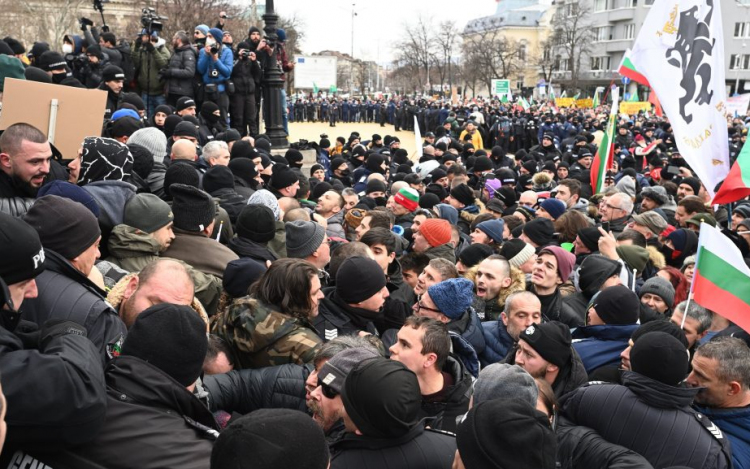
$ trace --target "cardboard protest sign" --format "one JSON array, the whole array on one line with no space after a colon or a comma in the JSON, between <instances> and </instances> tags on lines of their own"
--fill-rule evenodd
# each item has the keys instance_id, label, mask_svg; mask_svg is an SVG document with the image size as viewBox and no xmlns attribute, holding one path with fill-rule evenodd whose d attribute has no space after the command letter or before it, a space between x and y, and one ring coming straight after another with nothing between
<instances>
[{"instance_id":1,"label":"cardboard protest sign","mask_svg":"<svg viewBox=\"0 0 750 469\"><path fill-rule=\"evenodd\" d=\"M4 88L2 114L0 114L0 129L5 129L13 124L23 122L34 126L44 133L62 154L64 159L74 159L85 137L101 135L106 102L107 93L101 90L93 90L14 79L6 79ZM52 105L54 99L57 105L55 110ZM51 118L55 123L50 124Z\"/></svg>"}]
</instances>

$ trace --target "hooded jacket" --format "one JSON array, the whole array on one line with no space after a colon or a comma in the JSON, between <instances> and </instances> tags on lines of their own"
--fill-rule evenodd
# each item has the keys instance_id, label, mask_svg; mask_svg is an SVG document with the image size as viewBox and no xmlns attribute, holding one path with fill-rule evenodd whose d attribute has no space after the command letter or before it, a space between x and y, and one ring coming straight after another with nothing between
<instances>
[{"instance_id":1,"label":"hooded jacket","mask_svg":"<svg viewBox=\"0 0 750 469\"><path fill-rule=\"evenodd\" d=\"M595 256L589 255L585 261L586 269L578 269L578 284L580 291L563 298L563 303L576 313L582 322L585 322L588 306L591 299L601 288L607 278L620 272L621 264L614 260L599 255Z\"/></svg>"},{"instance_id":2,"label":"hooded jacket","mask_svg":"<svg viewBox=\"0 0 750 469\"><path fill-rule=\"evenodd\" d=\"M121 342L127 333L127 329L117 313L106 301L106 294L64 258L55 252L45 248L46 261L45 262L46 270L36 277L36 282L39 293L36 298L25 300L20 309L25 319L40 325L51 319L68 320L85 327L88 333L87 338L91 340L100 352L102 358L107 356L109 345Z\"/></svg>"},{"instance_id":3,"label":"hooded jacket","mask_svg":"<svg viewBox=\"0 0 750 469\"><path fill-rule=\"evenodd\" d=\"M604 384L586 384L561 400L561 413L574 424L590 428L598 432L606 441L623 446L643 456L656 468L679 466L710 469L731 467L731 458L728 447L724 448L726 439L706 417L689 408L698 389L670 386L631 371L625 371L622 377L624 385Z\"/></svg>"},{"instance_id":4,"label":"hooded jacket","mask_svg":"<svg viewBox=\"0 0 750 469\"><path fill-rule=\"evenodd\" d=\"M435 247L431 247L423 253L430 259L441 258L445 259L454 264L456 263L456 259L454 249L450 243L448 243Z\"/></svg>"},{"instance_id":5,"label":"hooded jacket","mask_svg":"<svg viewBox=\"0 0 750 469\"><path fill-rule=\"evenodd\" d=\"M279 258L268 248L267 243L265 244L257 243L249 239L237 236L230 241L229 246L230 249L241 258L249 258L257 261L265 265L266 260L273 262Z\"/></svg>"},{"instance_id":6,"label":"hooded jacket","mask_svg":"<svg viewBox=\"0 0 750 469\"><path fill-rule=\"evenodd\" d=\"M19 314L5 310L0 313L0 372L3 382L3 393L8 404L5 420L8 426L7 440L0 460L5 468L10 466L7 461L18 449L29 450L85 444L94 439L104 421L106 406L106 398L101 353L88 338L74 334L57 334L44 341L37 341L32 338L40 332L36 324L21 319Z\"/></svg>"},{"instance_id":7,"label":"hooded jacket","mask_svg":"<svg viewBox=\"0 0 750 469\"><path fill-rule=\"evenodd\" d=\"M711 419L731 443L732 453L732 457L734 465L734 469L746 469L750 468L750 407L732 408L721 409L717 408L706 408L698 406L692 406L699 412Z\"/></svg>"},{"instance_id":8,"label":"hooded jacket","mask_svg":"<svg viewBox=\"0 0 750 469\"><path fill-rule=\"evenodd\" d=\"M638 324L626 325L604 325L579 327L572 331L573 346L580 356L586 370L590 374L598 368L604 366L618 366L620 362L620 354L627 346L632 334L639 326Z\"/></svg>"},{"instance_id":9,"label":"hooded jacket","mask_svg":"<svg viewBox=\"0 0 750 469\"><path fill-rule=\"evenodd\" d=\"M420 422L404 435L398 438L382 439L348 433L330 447L332 455L330 469L366 468L371 469L451 469L456 449L455 437L433 430L424 428L425 422Z\"/></svg>"},{"instance_id":10,"label":"hooded jacket","mask_svg":"<svg viewBox=\"0 0 750 469\"><path fill-rule=\"evenodd\" d=\"M98 469L102 468L121 469L140 468L147 469L190 468L195 469L208 467L213 443L219 435L219 427L211 413L198 398L167 374L147 362L133 356L122 356L110 362L105 371L107 386L107 406L106 421L94 441L90 444L52 455L47 460L43 454L39 459L49 466L55 468Z\"/></svg>"},{"instance_id":11,"label":"hooded jacket","mask_svg":"<svg viewBox=\"0 0 750 469\"><path fill-rule=\"evenodd\" d=\"M327 342L339 336L348 335L356 335L361 331L367 332L376 336L380 335L372 320L383 317L383 312L372 312L348 306L336 293L335 286L324 289L325 298L319 302L319 314L313 319L312 323L320 339Z\"/></svg>"},{"instance_id":12,"label":"hooded jacket","mask_svg":"<svg viewBox=\"0 0 750 469\"><path fill-rule=\"evenodd\" d=\"M314 328L308 321L277 311L272 307L250 297L244 297L235 300L227 309L213 318L210 331L225 340L235 357L235 368L255 368L279 365L288 363L305 364L312 361L317 346L322 342L315 332Z\"/></svg>"},{"instance_id":13,"label":"hooded jacket","mask_svg":"<svg viewBox=\"0 0 750 469\"><path fill-rule=\"evenodd\" d=\"M175 49L167 64L165 78L167 78L167 93L173 95L193 97L193 81L196 72L197 56L196 51L188 44Z\"/></svg>"},{"instance_id":14,"label":"hooded jacket","mask_svg":"<svg viewBox=\"0 0 750 469\"><path fill-rule=\"evenodd\" d=\"M135 69L137 70L137 83L142 92L151 95L162 95L164 91L164 82L159 71L167 67L170 57L170 53L166 46L164 38L159 38L157 42L151 50L146 46L137 44L131 55Z\"/></svg>"},{"instance_id":15,"label":"hooded jacket","mask_svg":"<svg viewBox=\"0 0 750 469\"><path fill-rule=\"evenodd\" d=\"M114 264L130 272L138 272L152 262L158 260L161 246L153 237L146 233L140 232L137 229L124 224L116 226L112 232L108 242L110 256L105 260Z\"/></svg>"},{"instance_id":16,"label":"hooded jacket","mask_svg":"<svg viewBox=\"0 0 750 469\"><path fill-rule=\"evenodd\" d=\"M164 180L167 168L162 162L154 162L153 168L146 178L145 180L149 187L150 193L154 194L163 199L165 194L164 189Z\"/></svg>"},{"instance_id":17,"label":"hooded jacket","mask_svg":"<svg viewBox=\"0 0 750 469\"><path fill-rule=\"evenodd\" d=\"M422 404L418 419L430 418L429 424L430 428L455 433L457 428L456 418L468 411L468 405L473 389L473 379L460 361L449 355L442 371L450 376L453 383L442 391L439 398L433 398L422 395Z\"/></svg>"},{"instance_id":18,"label":"hooded jacket","mask_svg":"<svg viewBox=\"0 0 750 469\"><path fill-rule=\"evenodd\" d=\"M227 265L230 261L238 259L238 256L227 247L219 243L214 239L208 238L199 232L193 232L182 230L174 227L175 238L168 249L162 253L162 257L170 257L181 260L190 265L197 270L217 277L222 278Z\"/></svg>"}]
</instances>

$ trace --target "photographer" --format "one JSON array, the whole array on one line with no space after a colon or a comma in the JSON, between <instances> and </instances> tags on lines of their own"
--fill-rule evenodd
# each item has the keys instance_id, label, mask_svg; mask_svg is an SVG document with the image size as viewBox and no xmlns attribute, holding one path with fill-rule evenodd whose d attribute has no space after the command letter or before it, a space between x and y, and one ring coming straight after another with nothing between
<instances>
[{"instance_id":1,"label":"photographer","mask_svg":"<svg viewBox=\"0 0 750 469\"><path fill-rule=\"evenodd\" d=\"M146 106L148 119L153 117L157 106L166 104L166 100L163 94L164 82L159 72L169 64L170 54L165 45L165 40L159 37L157 31L150 31L145 28L135 42L135 49L132 57L137 73L136 77L138 86L141 91L141 96Z\"/></svg>"},{"instance_id":2,"label":"photographer","mask_svg":"<svg viewBox=\"0 0 750 469\"><path fill-rule=\"evenodd\" d=\"M186 31L180 31L174 34L172 41L173 53L166 68L160 71L161 77L167 81L167 103L175 108L178 100L181 96L193 97L193 79L195 74L197 57L196 52L191 46L189 42L189 38Z\"/></svg>"},{"instance_id":3,"label":"photographer","mask_svg":"<svg viewBox=\"0 0 750 469\"><path fill-rule=\"evenodd\" d=\"M255 52L250 51L250 44L241 41L238 46L238 59L235 63L231 76L235 89L234 93L229 95L230 105L231 127L239 131L241 136L256 135L255 131L257 123L257 112L255 96L256 88L256 82L260 80L261 70Z\"/></svg>"},{"instance_id":4,"label":"photographer","mask_svg":"<svg viewBox=\"0 0 750 469\"><path fill-rule=\"evenodd\" d=\"M77 77L87 88L92 89L97 88L102 82L102 76L104 68L110 64L98 45L90 45L86 51L86 55L88 62L80 71L80 77Z\"/></svg>"},{"instance_id":5,"label":"photographer","mask_svg":"<svg viewBox=\"0 0 750 469\"><path fill-rule=\"evenodd\" d=\"M197 66L198 71L201 75L203 80L204 101L211 101L219 106L222 120L226 122L229 103L227 92L227 82L231 76L233 65L233 54L231 49L224 47L221 42L223 37L223 32L215 28L211 28L206 38L206 46L200 50Z\"/></svg>"}]
</instances>

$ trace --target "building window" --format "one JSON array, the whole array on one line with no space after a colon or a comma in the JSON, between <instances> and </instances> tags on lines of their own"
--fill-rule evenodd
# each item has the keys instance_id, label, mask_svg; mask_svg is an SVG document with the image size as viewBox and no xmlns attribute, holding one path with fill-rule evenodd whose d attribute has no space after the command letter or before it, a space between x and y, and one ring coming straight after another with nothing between
<instances>
[{"instance_id":1,"label":"building window","mask_svg":"<svg viewBox=\"0 0 750 469\"><path fill-rule=\"evenodd\" d=\"M610 69L610 56L601 56L599 57L591 57L591 71L606 71Z\"/></svg>"},{"instance_id":2,"label":"building window","mask_svg":"<svg viewBox=\"0 0 750 469\"><path fill-rule=\"evenodd\" d=\"M578 13L578 4L579 3L576 2L572 3L566 3L564 6L564 13L566 17L572 17L577 15Z\"/></svg>"},{"instance_id":3,"label":"building window","mask_svg":"<svg viewBox=\"0 0 750 469\"><path fill-rule=\"evenodd\" d=\"M634 39L635 35L635 25L636 24L632 23L631 24L625 25L625 30L624 39Z\"/></svg>"},{"instance_id":4,"label":"building window","mask_svg":"<svg viewBox=\"0 0 750 469\"><path fill-rule=\"evenodd\" d=\"M518 53L518 59L522 61L525 61L527 56L527 47L525 43L523 43L519 46Z\"/></svg>"},{"instance_id":5,"label":"building window","mask_svg":"<svg viewBox=\"0 0 750 469\"><path fill-rule=\"evenodd\" d=\"M743 23L735 23L734 38L745 38L750 37L750 23L745 22Z\"/></svg>"},{"instance_id":6,"label":"building window","mask_svg":"<svg viewBox=\"0 0 750 469\"><path fill-rule=\"evenodd\" d=\"M645 0L644 3L644 5L649 6L653 5L655 0Z\"/></svg>"},{"instance_id":7,"label":"building window","mask_svg":"<svg viewBox=\"0 0 750 469\"><path fill-rule=\"evenodd\" d=\"M731 69L736 70L746 70L750 69L750 54L732 54L730 58Z\"/></svg>"},{"instance_id":8,"label":"building window","mask_svg":"<svg viewBox=\"0 0 750 469\"><path fill-rule=\"evenodd\" d=\"M558 69L558 70L563 71L569 71L570 69L570 59L568 58L564 59L561 59L560 62L560 66Z\"/></svg>"},{"instance_id":9,"label":"building window","mask_svg":"<svg viewBox=\"0 0 750 469\"><path fill-rule=\"evenodd\" d=\"M605 41L612 40L612 32L611 34L612 28L609 26L604 26L602 27L595 28L596 41Z\"/></svg>"},{"instance_id":10,"label":"building window","mask_svg":"<svg viewBox=\"0 0 750 469\"><path fill-rule=\"evenodd\" d=\"M609 1L607 0L595 0L594 5L594 10L595 12L599 12L608 10L608 5Z\"/></svg>"}]
</instances>

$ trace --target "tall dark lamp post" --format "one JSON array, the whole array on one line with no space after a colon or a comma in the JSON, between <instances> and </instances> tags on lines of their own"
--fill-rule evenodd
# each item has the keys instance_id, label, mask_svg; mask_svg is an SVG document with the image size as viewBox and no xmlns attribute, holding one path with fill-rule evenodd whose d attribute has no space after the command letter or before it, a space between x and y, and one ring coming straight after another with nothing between
<instances>
[{"instance_id":1,"label":"tall dark lamp post","mask_svg":"<svg viewBox=\"0 0 750 469\"><path fill-rule=\"evenodd\" d=\"M272 146L276 148L284 148L289 146L288 137L283 127L283 110L281 104L281 96L284 83L281 77L282 73L277 44L278 38L276 33L278 17L275 13L273 0L266 0L266 12L263 16L265 37L267 42L274 48L273 56L267 60L262 82L263 86L264 116L268 118L265 123L266 133L270 139Z\"/></svg>"}]
</instances>

